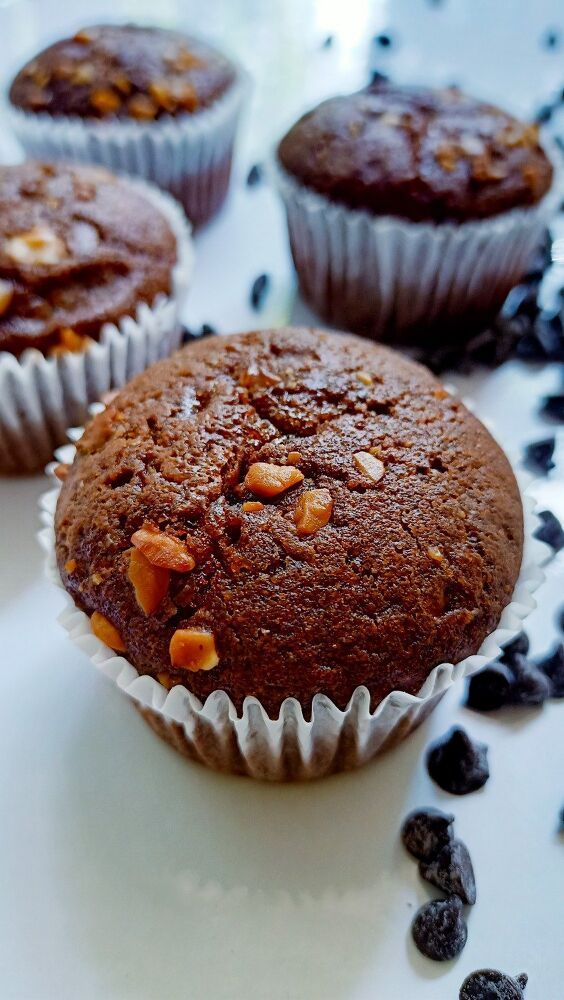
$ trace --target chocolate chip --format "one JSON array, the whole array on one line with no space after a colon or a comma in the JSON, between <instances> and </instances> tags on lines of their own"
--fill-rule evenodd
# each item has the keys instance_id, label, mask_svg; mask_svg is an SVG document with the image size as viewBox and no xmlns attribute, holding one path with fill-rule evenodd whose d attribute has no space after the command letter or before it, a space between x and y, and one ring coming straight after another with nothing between
<instances>
[{"instance_id":1,"label":"chocolate chip","mask_svg":"<svg viewBox=\"0 0 564 1000\"><path fill-rule=\"evenodd\" d=\"M547 676L520 654L516 654L510 665L515 677L515 682L512 688L512 699L514 704L525 706L535 706L543 704L551 695L552 686Z\"/></svg>"},{"instance_id":2,"label":"chocolate chip","mask_svg":"<svg viewBox=\"0 0 564 1000\"><path fill-rule=\"evenodd\" d=\"M482 787L489 778L489 770L487 758L487 746L471 739L462 727L453 727L445 736L431 746L427 756L427 766L430 777L444 790L457 795L467 794Z\"/></svg>"},{"instance_id":3,"label":"chocolate chip","mask_svg":"<svg viewBox=\"0 0 564 1000\"><path fill-rule=\"evenodd\" d=\"M560 551L564 546L564 532L560 522L550 510L540 511L538 515L542 523L540 527L534 532L534 537L548 544L556 552Z\"/></svg>"},{"instance_id":4,"label":"chocolate chip","mask_svg":"<svg viewBox=\"0 0 564 1000\"><path fill-rule=\"evenodd\" d=\"M389 81L389 77L377 70L373 70L370 77L369 86L377 86L382 83L385 83Z\"/></svg>"},{"instance_id":5,"label":"chocolate chip","mask_svg":"<svg viewBox=\"0 0 564 1000\"><path fill-rule=\"evenodd\" d=\"M547 473L556 466L552 459L555 447L555 437L545 438L527 445L524 451L524 463L529 470L538 473Z\"/></svg>"},{"instance_id":6,"label":"chocolate chip","mask_svg":"<svg viewBox=\"0 0 564 1000\"><path fill-rule=\"evenodd\" d=\"M523 973L514 978L507 975L497 970L485 969L472 972L464 981L459 992L459 1000L523 1000L524 992L529 977Z\"/></svg>"},{"instance_id":7,"label":"chocolate chip","mask_svg":"<svg viewBox=\"0 0 564 1000\"><path fill-rule=\"evenodd\" d=\"M470 678L468 685L466 706L477 711L495 711L510 703L511 699L511 690L515 679L508 667L502 663L492 663L481 671Z\"/></svg>"},{"instance_id":8,"label":"chocolate chip","mask_svg":"<svg viewBox=\"0 0 564 1000\"><path fill-rule=\"evenodd\" d=\"M263 167L259 164L254 164L250 169L246 179L246 183L248 187L253 187L257 185L262 181L263 177Z\"/></svg>"},{"instance_id":9,"label":"chocolate chip","mask_svg":"<svg viewBox=\"0 0 564 1000\"><path fill-rule=\"evenodd\" d=\"M215 335L217 331L213 326L207 323L203 323L200 332L200 337L205 337Z\"/></svg>"},{"instance_id":10,"label":"chocolate chip","mask_svg":"<svg viewBox=\"0 0 564 1000\"><path fill-rule=\"evenodd\" d=\"M545 124L551 119L554 108L550 105L542 105L536 113L534 117L534 121L538 124Z\"/></svg>"},{"instance_id":11,"label":"chocolate chip","mask_svg":"<svg viewBox=\"0 0 564 1000\"><path fill-rule=\"evenodd\" d=\"M442 890L449 896L455 895L465 904L473 905L476 901L476 888L474 872L469 852L464 843L459 840L454 840L442 848L436 856L428 862L420 861L419 872L423 878Z\"/></svg>"},{"instance_id":12,"label":"chocolate chip","mask_svg":"<svg viewBox=\"0 0 564 1000\"><path fill-rule=\"evenodd\" d=\"M516 654L524 655L526 656L529 651L529 639L527 635L523 630L512 640L504 645L500 660L505 663L510 663Z\"/></svg>"},{"instance_id":13,"label":"chocolate chip","mask_svg":"<svg viewBox=\"0 0 564 1000\"><path fill-rule=\"evenodd\" d=\"M435 808L413 810L406 818L402 827L401 834L402 841L408 852L418 859L424 861L429 861L445 846L452 840L452 826L455 817L451 814L446 814Z\"/></svg>"},{"instance_id":14,"label":"chocolate chip","mask_svg":"<svg viewBox=\"0 0 564 1000\"><path fill-rule=\"evenodd\" d=\"M564 807L563 805L559 813L559 818L558 831L560 834L564 834Z\"/></svg>"},{"instance_id":15,"label":"chocolate chip","mask_svg":"<svg viewBox=\"0 0 564 1000\"><path fill-rule=\"evenodd\" d=\"M549 29L543 36L541 42L542 46L548 49L552 49L553 50L559 47L560 41L560 37L557 31L553 29Z\"/></svg>"},{"instance_id":16,"label":"chocolate chip","mask_svg":"<svg viewBox=\"0 0 564 1000\"><path fill-rule=\"evenodd\" d=\"M562 422L564 421L564 394L555 394L557 395L546 396L542 401L540 412L543 416Z\"/></svg>"},{"instance_id":17,"label":"chocolate chip","mask_svg":"<svg viewBox=\"0 0 564 1000\"><path fill-rule=\"evenodd\" d=\"M322 50L323 49L328 49L332 47L334 42L334 36L330 34L325 38L321 45Z\"/></svg>"},{"instance_id":18,"label":"chocolate chip","mask_svg":"<svg viewBox=\"0 0 564 1000\"><path fill-rule=\"evenodd\" d=\"M185 326L182 327L182 343L185 344L216 333L215 332L214 328L207 324L203 324L200 330L191 330Z\"/></svg>"},{"instance_id":19,"label":"chocolate chip","mask_svg":"<svg viewBox=\"0 0 564 1000\"><path fill-rule=\"evenodd\" d=\"M390 35L385 33L382 33L374 37L374 42L378 45L383 48L387 48L391 47L392 43L392 39Z\"/></svg>"},{"instance_id":20,"label":"chocolate chip","mask_svg":"<svg viewBox=\"0 0 564 1000\"><path fill-rule=\"evenodd\" d=\"M270 286L270 277L266 274L260 274L255 280L252 286L250 299L252 307L256 310L260 309Z\"/></svg>"},{"instance_id":21,"label":"chocolate chip","mask_svg":"<svg viewBox=\"0 0 564 1000\"><path fill-rule=\"evenodd\" d=\"M552 690L550 695L554 698L564 698L564 643L559 643L547 657L537 663L537 667L550 681Z\"/></svg>"},{"instance_id":22,"label":"chocolate chip","mask_svg":"<svg viewBox=\"0 0 564 1000\"><path fill-rule=\"evenodd\" d=\"M464 948L467 938L467 927L462 912L462 903L458 897L454 896L445 900L433 900L422 906L417 913L413 921L411 930L413 939L419 951L427 957L435 961L446 961L455 958Z\"/></svg>"}]
</instances>

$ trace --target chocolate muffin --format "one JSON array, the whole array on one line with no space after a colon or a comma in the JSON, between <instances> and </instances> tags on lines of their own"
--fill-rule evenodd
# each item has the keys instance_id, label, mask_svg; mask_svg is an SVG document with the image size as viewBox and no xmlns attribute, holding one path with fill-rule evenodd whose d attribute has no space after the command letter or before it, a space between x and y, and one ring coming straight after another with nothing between
<instances>
[{"instance_id":1,"label":"chocolate muffin","mask_svg":"<svg viewBox=\"0 0 564 1000\"><path fill-rule=\"evenodd\" d=\"M27 162L21 165L0 167L0 350L16 355L33 346L48 355L60 350L82 350L99 338L103 324L135 315L140 302L152 303L159 293L171 293L171 274L177 258L176 238L165 216L138 189L101 168Z\"/></svg>"},{"instance_id":2,"label":"chocolate muffin","mask_svg":"<svg viewBox=\"0 0 564 1000\"><path fill-rule=\"evenodd\" d=\"M133 25L101 25L81 29L71 37L57 42L41 52L20 70L10 87L9 98L13 105L27 112L47 112L53 116L76 116L99 119L112 117L150 121L166 116L197 113L213 104L235 80L235 68L229 60L207 44L174 31Z\"/></svg>"},{"instance_id":3,"label":"chocolate muffin","mask_svg":"<svg viewBox=\"0 0 564 1000\"><path fill-rule=\"evenodd\" d=\"M395 215L413 221L458 222L491 217L514 208L535 205L549 189L554 168L540 144L538 125L524 123L496 107L465 95L457 89L434 90L421 87L402 87L389 83L382 83L355 94L328 99L301 118L279 143L278 154L282 166L302 184L336 202L377 215Z\"/></svg>"},{"instance_id":4,"label":"chocolate muffin","mask_svg":"<svg viewBox=\"0 0 564 1000\"><path fill-rule=\"evenodd\" d=\"M140 673L152 675L167 687L182 683L203 701L214 690L224 689L240 711L246 696L255 695L272 718L288 696L298 699L306 715L316 692L324 693L343 709L358 685L367 685L373 708L392 690L417 693L435 664L455 662L477 651L511 597L521 564L523 532L522 511L517 485L505 456L483 426L422 367L382 347L350 336L307 329L284 329L248 333L194 343L134 379L86 429L71 467L60 470L64 478L55 517L57 562L64 585L78 606L90 616L93 631L110 647L125 654Z\"/></svg>"}]
</instances>

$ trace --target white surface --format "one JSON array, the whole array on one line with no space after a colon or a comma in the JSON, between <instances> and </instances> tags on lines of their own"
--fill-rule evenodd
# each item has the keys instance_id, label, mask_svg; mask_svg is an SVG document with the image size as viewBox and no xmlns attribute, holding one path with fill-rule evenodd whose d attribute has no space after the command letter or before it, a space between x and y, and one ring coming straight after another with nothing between
<instances>
[{"instance_id":1,"label":"white surface","mask_svg":"<svg viewBox=\"0 0 564 1000\"><path fill-rule=\"evenodd\" d=\"M531 976L526 1000L558 1000L563 996L564 842L556 834L557 813L564 802L562 704L486 718L459 708L463 692L456 688L422 729L397 750L357 773L301 787L274 787L219 776L185 762L155 738L133 710L72 647L55 621L61 598L43 579L36 538L36 499L45 484L40 480L0 481L0 997L4 1000L233 1000L455 1000L466 973L487 965ZM528 112L563 82L562 49L548 53L537 44L549 24L564 29L562 6L555 2L494 4L489 0L447 0L438 8L417 0L400 4L301 0L240 2L179 3L161 0L159 16L194 24L232 48L249 66L257 82L232 195L223 216L198 237L199 262L185 318L193 327L206 320L226 331L286 320L293 310L293 286L280 207L265 187L246 190L241 182L249 166L297 111L328 92L354 87L365 77L368 36L389 28L402 42L378 62L401 79L458 80L473 90ZM398 829L408 809L426 803L452 809L475 862L479 901L470 913L468 945L457 962L437 966L419 956L410 942L409 925L415 908L430 895L398 843ZM557 368L533 369L515 363L456 383L477 400L480 415L494 417L504 445L511 449L553 431L536 414L538 397L559 385ZM424 748L455 721L489 744L492 777L483 791L457 800L430 783L423 764ZM14 59L69 23L62 4L25 1L0 7L0 31ZM563 552L552 564L528 626L536 653L545 652L556 638L554 611L562 603ZM540 487L541 502L564 518L564 448L561 429L558 467ZM84 4L78 21L152 11L152 3ZM273 289L259 317L247 308L251 280L262 270L273 275ZM333 49L318 51L319 42L331 31L337 35Z\"/></svg>"}]
</instances>

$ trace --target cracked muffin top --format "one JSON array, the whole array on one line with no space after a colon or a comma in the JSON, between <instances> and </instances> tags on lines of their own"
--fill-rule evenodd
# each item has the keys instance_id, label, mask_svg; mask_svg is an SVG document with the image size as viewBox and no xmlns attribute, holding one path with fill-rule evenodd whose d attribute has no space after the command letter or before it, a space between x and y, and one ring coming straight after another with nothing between
<instances>
[{"instance_id":1,"label":"cracked muffin top","mask_svg":"<svg viewBox=\"0 0 564 1000\"><path fill-rule=\"evenodd\" d=\"M492 216L511 209L536 204L550 188L553 168L539 141L538 125L523 123L498 108L465 95L455 88L439 90L379 83L363 91L327 100L305 115L287 133L278 146L279 163L300 183L336 202L378 214L398 216L415 221L461 221Z\"/></svg>"},{"instance_id":2,"label":"cracked muffin top","mask_svg":"<svg viewBox=\"0 0 564 1000\"><path fill-rule=\"evenodd\" d=\"M102 325L135 314L140 302L152 303L158 293L170 293L172 270L176 261L176 238L163 214L136 188L100 167L57 165L29 161L21 165L0 167L0 349L17 355L32 346L49 355L64 350L82 351L92 339L98 339Z\"/></svg>"},{"instance_id":3,"label":"cracked muffin top","mask_svg":"<svg viewBox=\"0 0 564 1000\"><path fill-rule=\"evenodd\" d=\"M20 70L10 88L9 97L13 105L27 112L46 112L55 116L75 116L98 119L114 118L151 121L165 116L196 113L214 103L235 80L234 65L209 45L171 30L133 25L102 25L83 28L72 37L57 42L40 53Z\"/></svg>"},{"instance_id":4,"label":"cracked muffin top","mask_svg":"<svg viewBox=\"0 0 564 1000\"><path fill-rule=\"evenodd\" d=\"M313 696L321 691L343 709L359 684L369 688L374 706L394 689L417 694L433 666L475 653L511 598L521 562L523 526L519 492L507 459L485 428L426 369L381 346L349 335L290 328L206 339L189 346L135 378L85 430L72 465L58 469L63 482L56 513L56 551L62 581L78 606L91 616L93 632L127 657L141 673L151 674L168 687L180 682L202 699L218 688L226 691L240 710L246 695L255 695L272 716L288 695L297 698L307 713Z\"/></svg>"}]
</instances>

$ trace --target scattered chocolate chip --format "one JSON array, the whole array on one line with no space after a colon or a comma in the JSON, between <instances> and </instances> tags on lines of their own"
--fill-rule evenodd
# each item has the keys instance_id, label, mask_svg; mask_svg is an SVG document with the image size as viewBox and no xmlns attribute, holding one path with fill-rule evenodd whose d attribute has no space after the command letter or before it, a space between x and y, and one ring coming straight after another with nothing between
<instances>
[{"instance_id":1,"label":"scattered chocolate chip","mask_svg":"<svg viewBox=\"0 0 564 1000\"><path fill-rule=\"evenodd\" d=\"M449 896L455 895L465 904L473 905L476 901L476 887L474 873L470 855L464 843L459 840L454 840L442 848L436 856L427 862L421 861L419 867L420 874L423 878L442 890Z\"/></svg>"},{"instance_id":2,"label":"scattered chocolate chip","mask_svg":"<svg viewBox=\"0 0 564 1000\"><path fill-rule=\"evenodd\" d=\"M250 169L246 179L246 183L248 187L253 187L257 185L262 181L263 177L263 167L259 164L254 164Z\"/></svg>"},{"instance_id":3,"label":"scattered chocolate chip","mask_svg":"<svg viewBox=\"0 0 564 1000\"><path fill-rule=\"evenodd\" d=\"M455 958L464 948L467 938L467 927L462 912L462 903L458 897L454 896L445 900L433 900L422 906L418 911L413 921L411 930L413 939L419 951L427 957L435 961L446 961Z\"/></svg>"},{"instance_id":4,"label":"scattered chocolate chip","mask_svg":"<svg viewBox=\"0 0 564 1000\"><path fill-rule=\"evenodd\" d=\"M538 539L545 542L557 552L564 548L564 532L560 522L550 510L540 511L538 516L542 522L541 526L535 531L534 536Z\"/></svg>"},{"instance_id":5,"label":"scattered chocolate chip","mask_svg":"<svg viewBox=\"0 0 564 1000\"><path fill-rule=\"evenodd\" d=\"M453 727L445 736L432 745L427 756L427 766L430 777L444 790L457 795L467 794L482 787L490 777L487 756L488 750L486 745L472 740L462 727Z\"/></svg>"},{"instance_id":6,"label":"scattered chocolate chip","mask_svg":"<svg viewBox=\"0 0 564 1000\"><path fill-rule=\"evenodd\" d=\"M551 684L552 691L551 692L553 698L564 698L564 643L559 643L547 657L537 663L537 668L547 677Z\"/></svg>"},{"instance_id":7,"label":"scattered chocolate chip","mask_svg":"<svg viewBox=\"0 0 564 1000\"><path fill-rule=\"evenodd\" d=\"M534 442L526 446L524 452L524 463L529 470L538 473L547 473L556 466L552 459L555 447L555 438L551 437Z\"/></svg>"},{"instance_id":8,"label":"scattered chocolate chip","mask_svg":"<svg viewBox=\"0 0 564 1000\"><path fill-rule=\"evenodd\" d=\"M559 820L558 831L560 834L564 834L564 807L563 805L559 813Z\"/></svg>"},{"instance_id":9,"label":"scattered chocolate chip","mask_svg":"<svg viewBox=\"0 0 564 1000\"><path fill-rule=\"evenodd\" d=\"M551 118L554 110L552 106L547 104L542 106L536 113L534 117L534 121L538 124L546 124Z\"/></svg>"},{"instance_id":10,"label":"scattered chocolate chip","mask_svg":"<svg viewBox=\"0 0 564 1000\"><path fill-rule=\"evenodd\" d=\"M377 70L373 70L370 77L369 86L376 86L381 83L385 83L389 81L389 77Z\"/></svg>"},{"instance_id":11,"label":"scattered chocolate chip","mask_svg":"<svg viewBox=\"0 0 564 1000\"><path fill-rule=\"evenodd\" d=\"M217 331L213 326L207 323L203 323L200 332L200 337L205 337L215 335Z\"/></svg>"},{"instance_id":12,"label":"scattered chocolate chip","mask_svg":"<svg viewBox=\"0 0 564 1000\"><path fill-rule=\"evenodd\" d=\"M557 31L553 29L549 29L543 36L541 42L542 46L548 49L552 49L553 50L559 47L560 41L560 37Z\"/></svg>"},{"instance_id":13,"label":"scattered chocolate chip","mask_svg":"<svg viewBox=\"0 0 564 1000\"><path fill-rule=\"evenodd\" d=\"M552 686L547 676L520 654L516 654L511 662L511 669L515 676L515 682L512 688L512 699L514 704L525 706L535 706L543 704L551 695Z\"/></svg>"},{"instance_id":14,"label":"scattered chocolate chip","mask_svg":"<svg viewBox=\"0 0 564 1000\"><path fill-rule=\"evenodd\" d=\"M186 344L191 342L216 333L214 328L207 324L203 324L199 330L194 331L185 326L182 327L182 343Z\"/></svg>"},{"instance_id":15,"label":"scattered chocolate chip","mask_svg":"<svg viewBox=\"0 0 564 1000\"><path fill-rule=\"evenodd\" d=\"M514 978L507 975L497 970L486 969L473 972L464 980L459 993L459 1000L523 1000L525 988L529 977L523 973Z\"/></svg>"},{"instance_id":16,"label":"scattered chocolate chip","mask_svg":"<svg viewBox=\"0 0 564 1000\"><path fill-rule=\"evenodd\" d=\"M334 42L334 36L330 34L330 35L326 36L321 45L322 50L323 49L328 49L332 47Z\"/></svg>"},{"instance_id":17,"label":"scattered chocolate chip","mask_svg":"<svg viewBox=\"0 0 564 1000\"><path fill-rule=\"evenodd\" d=\"M495 711L510 703L511 699L511 690L515 679L508 667L502 663L493 663L471 677L468 684L467 698L466 705L477 711Z\"/></svg>"},{"instance_id":18,"label":"scattered chocolate chip","mask_svg":"<svg viewBox=\"0 0 564 1000\"><path fill-rule=\"evenodd\" d=\"M453 814L446 814L435 808L428 808L413 811L407 816L402 827L401 834L402 841L408 852L418 859L424 861L429 861L444 847L450 842L453 836L452 829L454 818Z\"/></svg>"},{"instance_id":19,"label":"scattered chocolate chip","mask_svg":"<svg viewBox=\"0 0 564 1000\"><path fill-rule=\"evenodd\" d=\"M545 416L557 421L564 422L564 394L557 394L555 395L548 396L543 399L540 410L541 415Z\"/></svg>"},{"instance_id":20,"label":"scattered chocolate chip","mask_svg":"<svg viewBox=\"0 0 564 1000\"><path fill-rule=\"evenodd\" d=\"M524 655L526 656L529 651L529 639L526 633L522 631L512 640L506 644L503 648L502 654L500 658L502 662L510 664L513 658L516 654Z\"/></svg>"},{"instance_id":21,"label":"scattered chocolate chip","mask_svg":"<svg viewBox=\"0 0 564 1000\"><path fill-rule=\"evenodd\" d=\"M270 277L266 274L260 274L255 280L252 286L250 299L252 307L256 310L260 309L270 286Z\"/></svg>"},{"instance_id":22,"label":"scattered chocolate chip","mask_svg":"<svg viewBox=\"0 0 564 1000\"><path fill-rule=\"evenodd\" d=\"M392 46L392 38L389 34L385 33L378 34L374 38L375 45L376 44L383 48L388 48Z\"/></svg>"}]
</instances>

